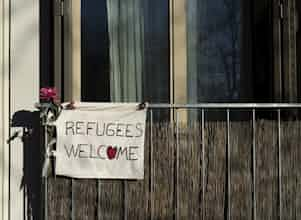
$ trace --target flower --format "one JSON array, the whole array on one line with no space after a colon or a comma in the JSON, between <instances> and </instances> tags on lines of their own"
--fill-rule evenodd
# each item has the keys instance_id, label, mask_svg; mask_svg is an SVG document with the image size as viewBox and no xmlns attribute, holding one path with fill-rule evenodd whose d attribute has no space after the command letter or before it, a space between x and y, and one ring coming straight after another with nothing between
<instances>
[{"instance_id":1,"label":"flower","mask_svg":"<svg viewBox=\"0 0 301 220\"><path fill-rule=\"evenodd\" d=\"M56 89L51 87L44 87L40 89L40 103L37 103L36 106L41 112L41 118L47 119L48 121L55 120L59 115L62 108L60 101L58 98Z\"/></svg>"},{"instance_id":2,"label":"flower","mask_svg":"<svg viewBox=\"0 0 301 220\"><path fill-rule=\"evenodd\" d=\"M58 98L57 96L57 92L55 88L47 87L43 87L45 88L41 88L40 91L40 99L42 100L49 101L53 101L57 99Z\"/></svg>"}]
</instances>

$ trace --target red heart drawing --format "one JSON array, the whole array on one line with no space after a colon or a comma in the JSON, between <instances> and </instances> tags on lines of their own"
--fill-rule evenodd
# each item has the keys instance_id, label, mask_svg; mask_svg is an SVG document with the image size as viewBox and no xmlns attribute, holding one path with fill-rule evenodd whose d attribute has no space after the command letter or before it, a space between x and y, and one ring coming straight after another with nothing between
<instances>
[{"instance_id":1,"label":"red heart drawing","mask_svg":"<svg viewBox=\"0 0 301 220\"><path fill-rule=\"evenodd\" d=\"M112 160L113 159L115 158L117 152L117 148L116 147L114 148L111 146L110 145L107 149L107 153L108 159Z\"/></svg>"}]
</instances>

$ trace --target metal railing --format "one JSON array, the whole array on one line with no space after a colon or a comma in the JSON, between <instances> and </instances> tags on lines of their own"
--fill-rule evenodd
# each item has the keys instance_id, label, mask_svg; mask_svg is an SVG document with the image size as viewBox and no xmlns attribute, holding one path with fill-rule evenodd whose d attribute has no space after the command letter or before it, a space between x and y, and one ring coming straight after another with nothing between
<instances>
[{"instance_id":1,"label":"metal railing","mask_svg":"<svg viewBox=\"0 0 301 220\"><path fill-rule=\"evenodd\" d=\"M155 111L166 110L174 111L175 134L176 140L175 144L176 149L175 162L175 182L178 183L179 171L179 154L180 140L179 129L180 125L179 114L181 110L194 110L200 113L201 137L201 160L205 162L205 139L204 135L206 116L205 118L205 113L211 110L217 110L222 111L227 114L225 120L226 124L226 200L227 198L226 207L226 219L231 220L231 171L230 167L231 159L231 143L230 141L231 125L230 115L231 111L243 110L251 113L252 131L252 178L252 219L256 220L257 218L256 178L256 136L257 138L256 123L257 111L262 110L269 110L277 113L277 150L278 168L277 166L278 174L278 219L280 220L284 219L282 212L283 205L282 202L282 192L281 188L282 184L282 156L281 151L282 147L281 140L281 111L286 110L301 109L301 104L275 103L206 103L202 104L148 104L147 106L149 111L150 129L150 170L150 186L152 192L153 190L153 181L155 174L155 168L153 163L154 159L153 127L154 123L154 115ZM202 166L201 171L202 192L201 199L201 205L203 210L205 210L205 166ZM47 177L45 179L45 219L47 219ZM176 208L179 206L179 195L177 189L174 196L175 198L175 212L180 210ZM154 206L154 199L150 198L150 202L151 210ZM71 196L71 208L74 202L73 190ZM73 209L72 208L70 218L74 219ZM47 138L47 130L45 127L45 137ZM202 212L202 219L205 219L204 212ZM73 180L71 180L71 185L73 184ZM150 192L150 197L153 195ZM174 215L179 216L177 213ZM44 141L47 143L47 139Z\"/></svg>"},{"instance_id":2,"label":"metal railing","mask_svg":"<svg viewBox=\"0 0 301 220\"><path fill-rule=\"evenodd\" d=\"M212 109L225 111L226 115L226 172L227 180L226 184L227 210L227 220L231 219L231 177L230 178L231 172L230 166L231 160L230 147L230 114L231 110L246 110L252 112L252 219L257 220L256 187L256 111L266 109L277 113L277 123L278 167L278 219L283 220L282 211L282 193L281 189L282 183L282 175L281 132L281 110L301 109L301 104L297 103L203 103L201 104L149 104L148 107L150 112L151 134L151 141L153 141L152 126L154 122L153 115L154 110L163 109L175 110L175 117L174 121L176 126L176 166L176 182L178 182L177 178L179 174L179 110L199 110L201 117L201 129L202 151L201 153L202 161L205 161L204 125L206 120L205 116L205 112ZM201 201L202 209L205 210L205 166L202 166L202 192ZM178 207L179 200L179 196L175 194L176 202L176 207ZM152 162L153 149L153 145L151 142L151 160ZM154 168L151 165L151 175L152 177ZM202 219L205 219L203 211L202 213ZM152 207L155 204L151 204Z\"/></svg>"}]
</instances>

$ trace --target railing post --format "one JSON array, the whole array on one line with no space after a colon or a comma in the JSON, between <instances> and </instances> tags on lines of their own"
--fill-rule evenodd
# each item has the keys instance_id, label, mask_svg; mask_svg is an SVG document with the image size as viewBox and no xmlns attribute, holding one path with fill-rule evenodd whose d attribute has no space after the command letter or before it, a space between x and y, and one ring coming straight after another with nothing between
<instances>
[{"instance_id":1,"label":"railing post","mask_svg":"<svg viewBox=\"0 0 301 220\"><path fill-rule=\"evenodd\" d=\"M99 205L99 204L101 200L101 196L100 192L101 182L98 178L97 180L97 220L101 220L102 219L101 216Z\"/></svg>"},{"instance_id":2,"label":"railing post","mask_svg":"<svg viewBox=\"0 0 301 220\"><path fill-rule=\"evenodd\" d=\"M226 111L227 113L227 143L226 147L227 157L227 220L230 220L231 218L231 204L230 206L231 200L231 172L230 165L231 167L230 159L231 161L230 143L230 111L228 107Z\"/></svg>"},{"instance_id":3,"label":"railing post","mask_svg":"<svg viewBox=\"0 0 301 220\"><path fill-rule=\"evenodd\" d=\"M179 139L179 111L178 109L174 109L176 110L176 149L175 156L176 154L175 167L175 182L174 186L175 194L175 215L176 213L175 219L178 219L179 215L179 194L178 190L179 178L179 144L180 146Z\"/></svg>"},{"instance_id":4,"label":"railing post","mask_svg":"<svg viewBox=\"0 0 301 220\"><path fill-rule=\"evenodd\" d=\"M252 110L252 212L253 220L255 220L257 219L256 208L256 171L256 112L254 108Z\"/></svg>"},{"instance_id":5,"label":"railing post","mask_svg":"<svg viewBox=\"0 0 301 220\"><path fill-rule=\"evenodd\" d=\"M282 156L281 149L282 151L281 144L281 110L279 109L277 110L278 126L278 186L279 196L278 200L279 202L279 220L282 220L282 192L281 188L282 184Z\"/></svg>"},{"instance_id":6,"label":"railing post","mask_svg":"<svg viewBox=\"0 0 301 220\"><path fill-rule=\"evenodd\" d=\"M74 204L74 189L73 191L74 185L74 180L75 179L71 178L71 208L70 206L71 212L71 220L74 220L75 219Z\"/></svg>"},{"instance_id":7,"label":"railing post","mask_svg":"<svg viewBox=\"0 0 301 220\"><path fill-rule=\"evenodd\" d=\"M48 218L48 180L47 173L44 178L44 220L47 220ZM44 161L48 160L47 159L46 157L49 155L47 155L48 139L48 135L47 128L48 130L47 123L47 113L43 118L44 134L44 138L45 156Z\"/></svg>"},{"instance_id":8,"label":"railing post","mask_svg":"<svg viewBox=\"0 0 301 220\"><path fill-rule=\"evenodd\" d=\"M149 160L150 168L150 182L149 180L150 188L150 219L152 220L153 216L154 204L153 191L154 193L154 184L153 182L154 180L155 166L153 154L153 109L150 109L150 156Z\"/></svg>"},{"instance_id":9,"label":"railing post","mask_svg":"<svg viewBox=\"0 0 301 220\"><path fill-rule=\"evenodd\" d=\"M204 123L205 118L204 113L204 109L201 109L201 121L202 139L202 172L202 204L201 203L202 209L202 220L205 220L205 149L204 130L205 132Z\"/></svg>"}]
</instances>

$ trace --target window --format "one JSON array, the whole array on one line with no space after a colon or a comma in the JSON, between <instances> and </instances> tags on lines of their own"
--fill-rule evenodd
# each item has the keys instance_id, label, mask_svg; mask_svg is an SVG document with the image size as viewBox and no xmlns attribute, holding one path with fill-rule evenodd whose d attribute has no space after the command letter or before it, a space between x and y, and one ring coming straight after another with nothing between
<instances>
[{"instance_id":1,"label":"window","mask_svg":"<svg viewBox=\"0 0 301 220\"><path fill-rule=\"evenodd\" d=\"M293 1L284 1L282 11L279 5L283 1L273 0L140 0L93 0L89 1L79 0L65 0L65 14L63 19L64 59L64 77L60 82L64 85L66 99L77 97L85 101L139 101L179 103L218 102L293 102L297 100L298 81L296 65L296 44L299 45L296 39L296 17L298 4Z\"/></svg>"}]
</instances>

